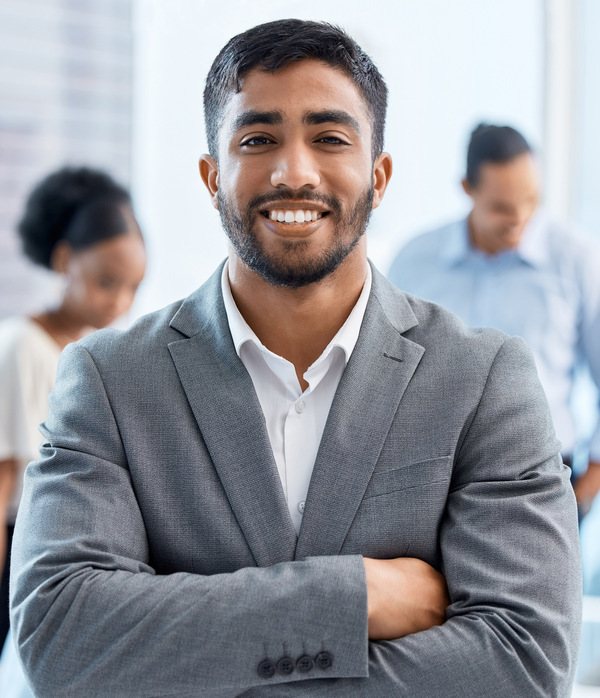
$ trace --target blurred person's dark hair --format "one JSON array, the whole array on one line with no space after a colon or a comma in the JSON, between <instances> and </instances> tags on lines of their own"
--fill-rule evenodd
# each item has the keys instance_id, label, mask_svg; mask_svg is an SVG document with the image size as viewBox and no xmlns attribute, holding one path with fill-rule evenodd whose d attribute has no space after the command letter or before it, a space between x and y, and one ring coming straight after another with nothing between
<instances>
[{"instance_id":1,"label":"blurred person's dark hair","mask_svg":"<svg viewBox=\"0 0 600 698\"><path fill-rule=\"evenodd\" d=\"M17 226L24 253L31 261L52 270L52 254L58 242L65 241L73 250L82 250L104 240L127 233L128 227L123 208L132 206L129 193L105 172L87 167L64 167L41 180L31 192L26 202L23 217Z\"/></svg>"},{"instance_id":2,"label":"blurred person's dark hair","mask_svg":"<svg viewBox=\"0 0 600 698\"><path fill-rule=\"evenodd\" d=\"M467 162L466 181L473 187L477 186L482 166L487 163L505 163L525 153L531 153L532 149L523 135L515 129L505 125L501 126L484 123L479 123L471 133L467 153Z\"/></svg>"},{"instance_id":3,"label":"blurred person's dark hair","mask_svg":"<svg viewBox=\"0 0 600 698\"><path fill-rule=\"evenodd\" d=\"M348 76L356 84L364 99L365 105L371 116L373 159L382 152L387 104L387 88L381 75L371 59L349 35L340 28L328 23L295 19L285 19L258 25L232 38L219 53L209 71L204 92L204 114L209 152L214 159L218 158L218 131L223 111L231 94L241 91L243 77L254 68L270 71L276 71L292 62L307 59L316 59L324 62Z\"/></svg>"}]
</instances>

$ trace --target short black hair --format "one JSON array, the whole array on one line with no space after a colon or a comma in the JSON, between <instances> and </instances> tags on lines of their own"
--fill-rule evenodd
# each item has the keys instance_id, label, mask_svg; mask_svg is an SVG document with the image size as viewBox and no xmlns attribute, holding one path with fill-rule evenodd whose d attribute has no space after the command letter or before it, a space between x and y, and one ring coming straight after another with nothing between
<instances>
[{"instance_id":1,"label":"short black hair","mask_svg":"<svg viewBox=\"0 0 600 698\"><path fill-rule=\"evenodd\" d=\"M505 163L525 153L531 153L532 149L523 135L515 129L506 125L501 126L484 123L479 123L471 133L467 153L467 162L466 181L473 187L478 184L481 168L486 163Z\"/></svg>"},{"instance_id":2,"label":"short black hair","mask_svg":"<svg viewBox=\"0 0 600 698\"><path fill-rule=\"evenodd\" d=\"M47 268L52 269L52 255L57 242L65 240L74 250L80 250L101 241L127 232L127 222L122 210L125 205L131 205L130 196L126 189L116 182L106 172L86 167L64 167L41 180L29 194L22 217L18 225L18 231L25 255L33 262Z\"/></svg>"},{"instance_id":3,"label":"short black hair","mask_svg":"<svg viewBox=\"0 0 600 698\"><path fill-rule=\"evenodd\" d=\"M387 104L387 88L381 75L371 59L343 29L329 23L294 19L285 19L258 25L232 38L219 53L209 71L204 92L204 115L209 152L216 160L218 155L218 133L222 112L231 94L242 90L241 81L248 72L257 67L266 71L276 71L292 62L307 59L321 60L346 74L359 89L371 114L373 135L372 146L374 158L382 152Z\"/></svg>"}]
</instances>

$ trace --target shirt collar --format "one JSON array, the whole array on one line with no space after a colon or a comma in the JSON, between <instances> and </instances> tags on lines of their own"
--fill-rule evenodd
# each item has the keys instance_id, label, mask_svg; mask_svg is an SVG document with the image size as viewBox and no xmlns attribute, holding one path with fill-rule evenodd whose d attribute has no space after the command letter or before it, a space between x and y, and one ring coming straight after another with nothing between
<instances>
[{"instance_id":1,"label":"shirt collar","mask_svg":"<svg viewBox=\"0 0 600 698\"><path fill-rule=\"evenodd\" d=\"M372 284L372 274L370 265L367 265L367 274L363 288L359 297L349 316L317 360L309 369L319 366L329 355L335 346L343 349L346 365L349 360L358 338L365 312ZM264 346L242 316L233 298L228 276L228 264L226 263L223 268L221 279L221 288L229 327L236 352L239 357L242 346L248 342L253 343L262 353L277 356Z\"/></svg>"},{"instance_id":2,"label":"shirt collar","mask_svg":"<svg viewBox=\"0 0 600 698\"><path fill-rule=\"evenodd\" d=\"M537 267L541 266L548 261L548 250L542 239L547 225L547 215L539 208L534 214L526 227L519 245L515 250L510 252L532 266ZM478 252L470 243L468 228L468 217L454 224L448 231L441 250L441 256L451 266L466 260L470 256Z\"/></svg>"}]
</instances>

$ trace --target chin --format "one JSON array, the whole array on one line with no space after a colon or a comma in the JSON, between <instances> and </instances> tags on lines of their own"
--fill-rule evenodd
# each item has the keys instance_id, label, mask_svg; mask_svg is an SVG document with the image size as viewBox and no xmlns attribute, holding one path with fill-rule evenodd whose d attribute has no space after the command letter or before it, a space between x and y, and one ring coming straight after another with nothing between
<instances>
[{"instance_id":1,"label":"chin","mask_svg":"<svg viewBox=\"0 0 600 698\"><path fill-rule=\"evenodd\" d=\"M91 326L97 330L102 329L109 326L114 323L117 318L110 317L112 318L96 318L95 321L91 322Z\"/></svg>"},{"instance_id":2,"label":"chin","mask_svg":"<svg viewBox=\"0 0 600 698\"><path fill-rule=\"evenodd\" d=\"M520 243L522 235L515 236L511 235L504 234L506 235L500 235L497 239L497 249L499 252L514 249L518 247Z\"/></svg>"},{"instance_id":3,"label":"chin","mask_svg":"<svg viewBox=\"0 0 600 698\"><path fill-rule=\"evenodd\" d=\"M505 245L505 249L516 249L519 245L521 240L520 236L518 239L512 240L507 241Z\"/></svg>"}]
</instances>

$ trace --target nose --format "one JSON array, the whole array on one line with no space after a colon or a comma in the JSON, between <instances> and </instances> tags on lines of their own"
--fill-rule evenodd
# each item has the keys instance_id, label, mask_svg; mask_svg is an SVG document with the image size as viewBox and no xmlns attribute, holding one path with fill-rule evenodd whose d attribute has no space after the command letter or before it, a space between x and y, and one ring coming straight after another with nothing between
<instances>
[{"instance_id":1,"label":"nose","mask_svg":"<svg viewBox=\"0 0 600 698\"><path fill-rule=\"evenodd\" d=\"M279 150L279 156L271 174L271 183L273 187L285 187L296 190L304 187L315 188L320 184L320 174L314 156L309 147L303 143L290 143Z\"/></svg>"},{"instance_id":2,"label":"nose","mask_svg":"<svg viewBox=\"0 0 600 698\"><path fill-rule=\"evenodd\" d=\"M533 210L529 207L523 207L516 210L511 218L511 228L518 230L525 227L530 218Z\"/></svg>"}]
</instances>

